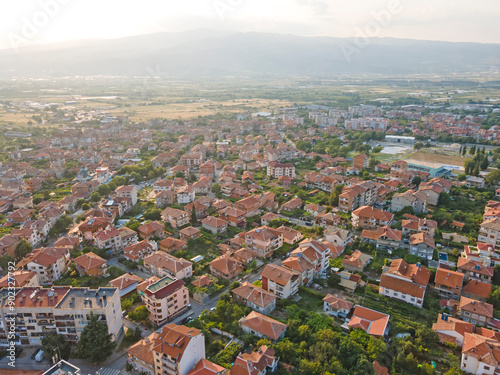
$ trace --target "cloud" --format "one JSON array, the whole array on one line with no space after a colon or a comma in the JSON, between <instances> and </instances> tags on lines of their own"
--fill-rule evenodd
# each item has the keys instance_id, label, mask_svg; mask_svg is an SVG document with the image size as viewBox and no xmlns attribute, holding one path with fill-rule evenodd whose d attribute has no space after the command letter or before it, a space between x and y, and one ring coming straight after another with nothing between
<instances>
[{"instance_id":1,"label":"cloud","mask_svg":"<svg viewBox=\"0 0 500 375\"><path fill-rule=\"evenodd\" d=\"M328 14L330 9L330 8L329 4L325 1L317 0L295 0L296 3L302 6L310 8L315 16L323 16Z\"/></svg>"}]
</instances>

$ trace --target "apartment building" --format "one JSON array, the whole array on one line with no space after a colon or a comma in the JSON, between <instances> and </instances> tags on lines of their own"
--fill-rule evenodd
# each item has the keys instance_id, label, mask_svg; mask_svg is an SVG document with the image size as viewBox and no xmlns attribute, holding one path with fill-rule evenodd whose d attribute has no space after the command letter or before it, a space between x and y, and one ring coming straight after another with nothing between
<instances>
[{"instance_id":1,"label":"apartment building","mask_svg":"<svg viewBox=\"0 0 500 375\"><path fill-rule=\"evenodd\" d=\"M250 231L245 234L245 242L246 248L251 250L255 252L258 256L268 258L272 256L273 252L283 246L283 234L280 232L272 228L265 226Z\"/></svg>"},{"instance_id":2,"label":"apartment building","mask_svg":"<svg viewBox=\"0 0 500 375\"><path fill-rule=\"evenodd\" d=\"M18 263L15 267L19 270L25 269L37 273L40 285L51 285L62 276L68 267L70 259L70 248L58 248L53 247L49 248L43 248L35 249Z\"/></svg>"},{"instance_id":3,"label":"apartment building","mask_svg":"<svg viewBox=\"0 0 500 375\"><path fill-rule=\"evenodd\" d=\"M408 190L402 193L395 193L391 201L391 212L396 212L400 211L406 207L412 207L415 213L427 212L427 196L417 191L412 190Z\"/></svg>"},{"instance_id":4,"label":"apartment building","mask_svg":"<svg viewBox=\"0 0 500 375\"><path fill-rule=\"evenodd\" d=\"M54 287L48 289L37 287L28 287L17 289L13 303L16 314L16 335L20 345L27 345L40 346L42 338L49 332L53 331L64 336L67 341L76 343L88 321L91 311L102 322L106 324L108 331L112 336L113 340L117 339L123 327L121 306L118 289L114 288L100 288L95 290L87 288L74 288L70 286ZM1 306L1 317L4 329L9 326L6 322L6 315L12 312L4 297ZM0 335L0 346L9 346L6 339L7 331Z\"/></svg>"},{"instance_id":5,"label":"apartment building","mask_svg":"<svg viewBox=\"0 0 500 375\"><path fill-rule=\"evenodd\" d=\"M137 202L137 189L135 185L130 185L128 186L122 186L118 187L115 191L116 191L117 197L130 199L131 201L132 206L134 206Z\"/></svg>"},{"instance_id":6,"label":"apartment building","mask_svg":"<svg viewBox=\"0 0 500 375\"><path fill-rule=\"evenodd\" d=\"M138 262L153 253L157 250L157 242L151 242L144 240L139 242L132 244L124 248L124 257L129 260L136 262Z\"/></svg>"},{"instance_id":7,"label":"apartment building","mask_svg":"<svg viewBox=\"0 0 500 375\"><path fill-rule=\"evenodd\" d=\"M186 260L181 258L177 258L169 254L162 251L159 251L148 256L143 259L145 268L154 275L160 278L166 276L177 279L182 279L191 277L193 273L192 268L192 262Z\"/></svg>"},{"instance_id":8,"label":"apartment building","mask_svg":"<svg viewBox=\"0 0 500 375\"><path fill-rule=\"evenodd\" d=\"M365 206L369 206L373 204L377 201L380 184L374 181L367 181L357 184L344 188L342 192L339 196L339 210L343 212L348 212L353 211L360 207Z\"/></svg>"},{"instance_id":9,"label":"apartment building","mask_svg":"<svg viewBox=\"0 0 500 375\"><path fill-rule=\"evenodd\" d=\"M154 375L188 375L195 367L199 362L205 358L205 344L204 335L197 329L171 323L164 326L158 336L154 339L152 349L154 364Z\"/></svg>"},{"instance_id":10,"label":"apartment building","mask_svg":"<svg viewBox=\"0 0 500 375\"><path fill-rule=\"evenodd\" d=\"M94 234L94 239L96 247L104 249L108 251L111 251L115 253L121 251L123 248L122 238L121 233L118 229L114 228L110 228L103 230L99 231Z\"/></svg>"},{"instance_id":11,"label":"apartment building","mask_svg":"<svg viewBox=\"0 0 500 375\"><path fill-rule=\"evenodd\" d=\"M274 294L279 298L288 298L298 292L298 288L300 284L300 275L298 272L279 266L271 264L267 264L261 273L262 281L262 288L265 290Z\"/></svg>"},{"instance_id":12,"label":"apartment building","mask_svg":"<svg viewBox=\"0 0 500 375\"><path fill-rule=\"evenodd\" d=\"M167 222L174 228L178 228L183 226L189 223L190 215L189 213L181 210L168 207L163 211L162 212L162 219Z\"/></svg>"},{"instance_id":13,"label":"apartment building","mask_svg":"<svg viewBox=\"0 0 500 375\"><path fill-rule=\"evenodd\" d=\"M430 272L426 267L419 264L409 264L402 259L397 259L392 261L391 265L383 271L379 286L379 294L408 303L417 307L422 308L426 289L430 276Z\"/></svg>"},{"instance_id":14,"label":"apartment building","mask_svg":"<svg viewBox=\"0 0 500 375\"><path fill-rule=\"evenodd\" d=\"M280 163L276 161L271 161L267 166L267 177L270 178L278 179L279 177L286 176L293 178L295 178L295 167L293 164L289 163Z\"/></svg>"},{"instance_id":15,"label":"apartment building","mask_svg":"<svg viewBox=\"0 0 500 375\"><path fill-rule=\"evenodd\" d=\"M480 242L493 245L497 251L500 251L500 218L496 217L495 218L487 219L480 224L480 228L478 238L478 242Z\"/></svg>"},{"instance_id":16,"label":"apartment building","mask_svg":"<svg viewBox=\"0 0 500 375\"><path fill-rule=\"evenodd\" d=\"M365 154L360 154L354 157L354 167L358 169L360 171L364 169L368 168L369 164L369 157Z\"/></svg>"},{"instance_id":17,"label":"apartment building","mask_svg":"<svg viewBox=\"0 0 500 375\"><path fill-rule=\"evenodd\" d=\"M189 302L189 293L183 281L167 276L160 278L155 276L144 281L137 286L138 293L150 313L149 316L150 321L156 326L160 326L175 317L181 314L187 310Z\"/></svg>"},{"instance_id":18,"label":"apartment building","mask_svg":"<svg viewBox=\"0 0 500 375\"><path fill-rule=\"evenodd\" d=\"M373 230L379 228L377 227L390 226L394 215L391 213L377 209L371 206L363 206L352 212L352 224L354 228L359 227L364 229Z\"/></svg>"}]
</instances>

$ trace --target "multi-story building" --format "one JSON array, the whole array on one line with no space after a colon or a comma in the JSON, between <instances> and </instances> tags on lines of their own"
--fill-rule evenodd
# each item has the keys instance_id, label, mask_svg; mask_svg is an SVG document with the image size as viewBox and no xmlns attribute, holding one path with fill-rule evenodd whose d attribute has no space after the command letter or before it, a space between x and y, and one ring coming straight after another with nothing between
<instances>
[{"instance_id":1,"label":"multi-story building","mask_svg":"<svg viewBox=\"0 0 500 375\"><path fill-rule=\"evenodd\" d=\"M495 336L488 337L473 333L465 333L464 336L461 360L461 370L467 373L478 375L492 375L496 373L500 365L498 354L500 350L500 343Z\"/></svg>"},{"instance_id":2,"label":"multi-story building","mask_svg":"<svg viewBox=\"0 0 500 375\"><path fill-rule=\"evenodd\" d=\"M161 239L165 238L166 236L165 226L161 223L157 221L152 221L150 222L142 225L137 228L139 235L140 238L145 240L149 240L154 237Z\"/></svg>"},{"instance_id":3,"label":"multi-story building","mask_svg":"<svg viewBox=\"0 0 500 375\"><path fill-rule=\"evenodd\" d=\"M300 275L298 272L279 266L271 264L267 264L261 273L262 281L262 288L265 290L274 294L279 298L287 298L297 293L300 285Z\"/></svg>"},{"instance_id":4,"label":"multi-story building","mask_svg":"<svg viewBox=\"0 0 500 375\"><path fill-rule=\"evenodd\" d=\"M159 334L154 340L152 350L154 361L154 375L187 375L194 369L198 362L205 358L205 346L204 335L197 329L171 323L165 326Z\"/></svg>"},{"instance_id":5,"label":"multi-story building","mask_svg":"<svg viewBox=\"0 0 500 375\"><path fill-rule=\"evenodd\" d=\"M478 242L480 242L493 245L498 252L500 249L500 218L496 217L495 218L487 219L480 224L480 228L478 238Z\"/></svg>"},{"instance_id":6,"label":"multi-story building","mask_svg":"<svg viewBox=\"0 0 500 375\"><path fill-rule=\"evenodd\" d=\"M124 198L129 198L131 201L132 206L134 206L137 202L137 189L135 185L130 185L128 186L121 186L116 189L116 191L117 197Z\"/></svg>"},{"instance_id":7,"label":"multi-story building","mask_svg":"<svg viewBox=\"0 0 500 375\"><path fill-rule=\"evenodd\" d=\"M231 280L240 274L243 270L243 264L234 258L227 256L220 256L212 261L210 264L210 271L212 275L216 277L220 277L227 280Z\"/></svg>"},{"instance_id":8,"label":"multi-story building","mask_svg":"<svg viewBox=\"0 0 500 375\"><path fill-rule=\"evenodd\" d=\"M182 279L191 277L193 273L192 270L192 262L186 260L181 258L177 258L169 254L162 251L159 251L148 256L143 259L144 263L144 267L154 275L160 277L169 276L176 279Z\"/></svg>"},{"instance_id":9,"label":"multi-story building","mask_svg":"<svg viewBox=\"0 0 500 375\"><path fill-rule=\"evenodd\" d=\"M16 340L19 340L20 345L29 345L40 346L42 338L49 332L55 332L66 337L66 340L73 343L77 342L89 319L89 315L93 313L102 323L106 324L108 331L112 336L113 340L117 339L123 328L121 307L118 289L114 288L100 288L96 290L85 288L73 288L69 286L62 286L49 289L37 287L28 287L17 289L13 303L16 315ZM1 317L4 329L9 326L5 321L7 314L11 314L10 304L4 298L1 305ZM0 345L9 346L5 336L6 332L0 336Z\"/></svg>"},{"instance_id":10,"label":"multi-story building","mask_svg":"<svg viewBox=\"0 0 500 375\"><path fill-rule=\"evenodd\" d=\"M174 228L178 228L183 226L189 223L190 216L189 213L181 210L168 207L163 211L162 212L162 219L167 222Z\"/></svg>"},{"instance_id":11,"label":"multi-story building","mask_svg":"<svg viewBox=\"0 0 500 375\"><path fill-rule=\"evenodd\" d=\"M346 212L353 211L360 207L365 206L369 206L376 203L379 195L379 189L381 185L374 181L367 181L357 184L344 188L342 192L339 196L339 211Z\"/></svg>"},{"instance_id":12,"label":"multi-story building","mask_svg":"<svg viewBox=\"0 0 500 375\"><path fill-rule=\"evenodd\" d=\"M487 326L493 317L493 305L489 304L485 302L475 300L462 296L459 302L457 311L457 315L460 316L463 321L468 322L480 326Z\"/></svg>"},{"instance_id":13,"label":"multi-story building","mask_svg":"<svg viewBox=\"0 0 500 375\"><path fill-rule=\"evenodd\" d=\"M150 242L144 239L143 241L132 244L124 248L124 257L129 260L136 262L138 262L151 254L156 251L158 246L156 242Z\"/></svg>"},{"instance_id":14,"label":"multi-story building","mask_svg":"<svg viewBox=\"0 0 500 375\"><path fill-rule=\"evenodd\" d=\"M273 252L283 246L283 234L276 230L266 226L261 227L250 231L245 234L245 240L246 248L251 250L255 252L258 256L268 258L272 256Z\"/></svg>"},{"instance_id":15,"label":"multi-story building","mask_svg":"<svg viewBox=\"0 0 500 375\"><path fill-rule=\"evenodd\" d=\"M37 273L40 285L51 285L60 278L63 273L67 271L70 259L70 248L54 248L43 248L35 249L16 265L17 269L26 269Z\"/></svg>"},{"instance_id":16,"label":"multi-story building","mask_svg":"<svg viewBox=\"0 0 500 375\"><path fill-rule=\"evenodd\" d=\"M94 238L96 247L117 253L116 252L122 251L123 247L121 232L118 229L114 228L110 228L108 229L102 230L94 234Z\"/></svg>"},{"instance_id":17,"label":"multi-story building","mask_svg":"<svg viewBox=\"0 0 500 375\"><path fill-rule=\"evenodd\" d=\"M494 268L489 266L485 266L483 263L470 259L459 257L457 264L457 271L464 273L465 277L464 278L466 282L470 280L491 283L494 272Z\"/></svg>"},{"instance_id":18,"label":"multi-story building","mask_svg":"<svg viewBox=\"0 0 500 375\"><path fill-rule=\"evenodd\" d=\"M364 169L368 168L369 164L369 157L365 154L360 154L354 157L354 167L356 168L360 171Z\"/></svg>"},{"instance_id":19,"label":"multi-story building","mask_svg":"<svg viewBox=\"0 0 500 375\"><path fill-rule=\"evenodd\" d=\"M422 258L432 259L433 253L436 246L435 242L433 237L426 233L418 233L410 236L410 253L414 255L420 256Z\"/></svg>"},{"instance_id":20,"label":"multi-story building","mask_svg":"<svg viewBox=\"0 0 500 375\"><path fill-rule=\"evenodd\" d=\"M332 315L336 317L345 319L354 307L354 303L341 298L336 297L328 293L323 299L324 305L323 309L326 314Z\"/></svg>"},{"instance_id":21,"label":"multi-story building","mask_svg":"<svg viewBox=\"0 0 500 375\"><path fill-rule=\"evenodd\" d=\"M240 353L237 357L231 370L231 375L265 375L276 371L279 359L275 355L275 350L264 345L251 353Z\"/></svg>"},{"instance_id":22,"label":"multi-story building","mask_svg":"<svg viewBox=\"0 0 500 375\"><path fill-rule=\"evenodd\" d=\"M159 326L186 311L189 303L189 293L183 281L167 276L160 278L155 276L143 282L137 286L138 293L142 300L145 304L149 312L149 319L155 326Z\"/></svg>"},{"instance_id":23,"label":"multi-story building","mask_svg":"<svg viewBox=\"0 0 500 375\"><path fill-rule=\"evenodd\" d=\"M107 264L106 260L100 257L93 252L89 252L78 257L73 260L77 270L81 275L86 275L96 277L102 277L107 276Z\"/></svg>"},{"instance_id":24,"label":"multi-story building","mask_svg":"<svg viewBox=\"0 0 500 375\"><path fill-rule=\"evenodd\" d=\"M463 280L464 276L462 273L441 268L436 269L435 282L435 288L439 295L443 298L450 299L450 298L458 300L460 297L463 285Z\"/></svg>"},{"instance_id":25,"label":"multi-story building","mask_svg":"<svg viewBox=\"0 0 500 375\"><path fill-rule=\"evenodd\" d=\"M409 264L402 259L395 259L391 264L382 274L379 286L379 294L387 296L413 305L422 308L426 289L430 276L430 272L426 267L419 264Z\"/></svg>"},{"instance_id":26,"label":"multi-story building","mask_svg":"<svg viewBox=\"0 0 500 375\"><path fill-rule=\"evenodd\" d=\"M371 206L363 206L352 212L352 224L354 228L359 227L366 229L372 230L378 228L378 227L389 226L391 225L394 215L391 213L377 209Z\"/></svg>"},{"instance_id":27,"label":"multi-story building","mask_svg":"<svg viewBox=\"0 0 500 375\"><path fill-rule=\"evenodd\" d=\"M293 164L289 163L280 163L276 161L271 161L267 166L267 177L276 179L282 176L288 176L294 178L295 178L295 167Z\"/></svg>"}]
</instances>

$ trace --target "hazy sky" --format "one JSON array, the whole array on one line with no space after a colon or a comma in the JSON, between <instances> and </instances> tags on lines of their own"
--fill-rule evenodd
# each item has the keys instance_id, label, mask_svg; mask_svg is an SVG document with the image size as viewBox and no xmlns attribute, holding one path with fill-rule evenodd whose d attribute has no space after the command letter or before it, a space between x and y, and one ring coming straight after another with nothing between
<instances>
[{"instance_id":1,"label":"hazy sky","mask_svg":"<svg viewBox=\"0 0 500 375\"><path fill-rule=\"evenodd\" d=\"M33 44L57 42L79 39L114 38L130 35L167 31L181 31L200 28L241 31L275 32L309 36L323 35L345 37L354 37L370 29L373 36L437 40L500 43L500 1L494 0L270 0L71 0L1 0L0 5L0 49Z\"/></svg>"}]
</instances>

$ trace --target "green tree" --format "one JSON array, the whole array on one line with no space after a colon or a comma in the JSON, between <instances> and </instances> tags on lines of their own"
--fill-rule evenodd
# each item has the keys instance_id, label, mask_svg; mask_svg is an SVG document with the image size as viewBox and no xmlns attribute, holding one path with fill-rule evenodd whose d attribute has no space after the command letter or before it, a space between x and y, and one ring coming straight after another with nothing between
<instances>
[{"instance_id":1,"label":"green tree","mask_svg":"<svg viewBox=\"0 0 500 375\"><path fill-rule=\"evenodd\" d=\"M106 184L102 184L98 186L98 190L97 190L101 197L102 196L106 196L110 194L111 192L111 188Z\"/></svg>"},{"instance_id":2,"label":"green tree","mask_svg":"<svg viewBox=\"0 0 500 375\"><path fill-rule=\"evenodd\" d=\"M195 204L193 202L191 213L191 224L194 225L197 223L197 217L195 208Z\"/></svg>"},{"instance_id":3,"label":"green tree","mask_svg":"<svg viewBox=\"0 0 500 375\"><path fill-rule=\"evenodd\" d=\"M101 197L99 193L95 191L91 193L90 200L95 203L99 202L101 199Z\"/></svg>"},{"instance_id":4,"label":"green tree","mask_svg":"<svg viewBox=\"0 0 500 375\"><path fill-rule=\"evenodd\" d=\"M478 175L479 177L479 164L476 163L472 172L472 175L477 177Z\"/></svg>"},{"instance_id":5,"label":"green tree","mask_svg":"<svg viewBox=\"0 0 500 375\"><path fill-rule=\"evenodd\" d=\"M33 246L27 241L23 238L16 247L14 252L17 259L21 259L23 258L33 250Z\"/></svg>"},{"instance_id":6,"label":"green tree","mask_svg":"<svg viewBox=\"0 0 500 375\"><path fill-rule=\"evenodd\" d=\"M52 363L52 359L56 354L58 359L68 359L70 352L70 347L68 342L66 341L65 336L57 334L55 331L53 331L46 334L42 339L42 347L44 354Z\"/></svg>"},{"instance_id":7,"label":"green tree","mask_svg":"<svg viewBox=\"0 0 500 375\"><path fill-rule=\"evenodd\" d=\"M67 215L63 215L63 216L56 220L56 221L50 231L51 235L56 235L65 232L73 223L73 219Z\"/></svg>"},{"instance_id":8,"label":"green tree","mask_svg":"<svg viewBox=\"0 0 500 375\"><path fill-rule=\"evenodd\" d=\"M7 272L9 265L15 263L15 259L11 256L7 254L0 258L0 266L4 272Z\"/></svg>"},{"instance_id":9,"label":"green tree","mask_svg":"<svg viewBox=\"0 0 500 375\"><path fill-rule=\"evenodd\" d=\"M49 190L44 190L43 193L43 199L47 201L48 200L50 199L50 194Z\"/></svg>"},{"instance_id":10,"label":"green tree","mask_svg":"<svg viewBox=\"0 0 500 375\"><path fill-rule=\"evenodd\" d=\"M221 187L218 183L214 183L212 186L211 191L219 198L221 195Z\"/></svg>"},{"instance_id":11,"label":"green tree","mask_svg":"<svg viewBox=\"0 0 500 375\"><path fill-rule=\"evenodd\" d=\"M422 178L418 175L417 175L412 179L412 183L416 186L418 187L422 181Z\"/></svg>"},{"instance_id":12,"label":"green tree","mask_svg":"<svg viewBox=\"0 0 500 375\"><path fill-rule=\"evenodd\" d=\"M128 314L129 318L130 319L136 322L142 322L148 319L149 315L149 312L146 306L138 306L137 308Z\"/></svg>"},{"instance_id":13,"label":"green tree","mask_svg":"<svg viewBox=\"0 0 500 375\"><path fill-rule=\"evenodd\" d=\"M79 357L86 359L93 363L101 363L105 361L114 350L116 346L116 342L112 341L112 334L108 334L108 329L106 324L99 321L96 315L91 312L88 318L88 323L83 330L77 345L76 352Z\"/></svg>"}]
</instances>

